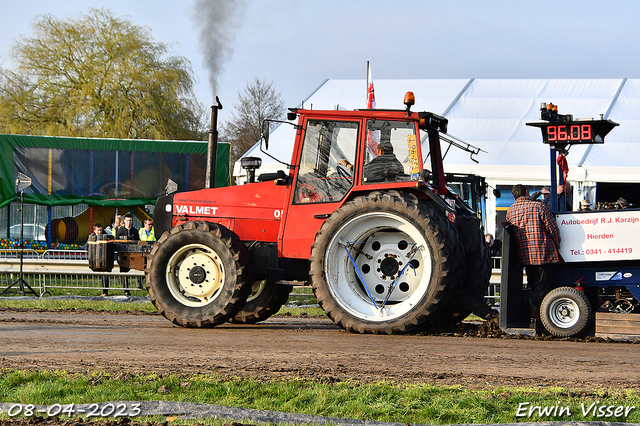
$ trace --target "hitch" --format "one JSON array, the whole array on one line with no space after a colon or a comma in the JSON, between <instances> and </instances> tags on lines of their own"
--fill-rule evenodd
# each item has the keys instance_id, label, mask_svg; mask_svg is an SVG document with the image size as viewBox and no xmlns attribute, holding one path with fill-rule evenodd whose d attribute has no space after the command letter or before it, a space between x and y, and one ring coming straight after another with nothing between
<instances>
[{"instance_id":1,"label":"hitch","mask_svg":"<svg viewBox=\"0 0 640 426\"><path fill-rule=\"evenodd\" d=\"M112 235L103 234L99 236L91 235L87 243L88 259L89 266L93 271L102 272L112 272L117 253L117 262L120 268L121 272L126 272L131 269L145 271L147 254L151 252L154 242L146 241L120 240L114 240Z\"/></svg>"}]
</instances>

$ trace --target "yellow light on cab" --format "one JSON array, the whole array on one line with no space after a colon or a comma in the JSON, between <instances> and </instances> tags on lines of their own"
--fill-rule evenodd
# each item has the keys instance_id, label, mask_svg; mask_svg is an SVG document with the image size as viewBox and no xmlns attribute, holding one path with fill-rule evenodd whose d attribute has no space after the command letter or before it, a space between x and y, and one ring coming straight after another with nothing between
<instances>
[{"instance_id":1,"label":"yellow light on cab","mask_svg":"<svg viewBox=\"0 0 640 426\"><path fill-rule=\"evenodd\" d=\"M413 92L409 91L405 94L404 100L404 104L408 107L410 107L414 105L415 103L415 96Z\"/></svg>"}]
</instances>

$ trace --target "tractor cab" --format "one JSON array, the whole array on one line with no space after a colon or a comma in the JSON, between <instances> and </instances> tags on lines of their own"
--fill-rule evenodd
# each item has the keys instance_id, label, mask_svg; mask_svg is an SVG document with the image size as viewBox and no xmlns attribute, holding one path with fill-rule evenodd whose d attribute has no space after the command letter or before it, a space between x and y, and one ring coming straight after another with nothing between
<instances>
[{"instance_id":1,"label":"tractor cab","mask_svg":"<svg viewBox=\"0 0 640 426\"><path fill-rule=\"evenodd\" d=\"M343 199L354 186L398 182L417 182L427 176L433 176L442 193L446 193L439 146L439 132L447 133L447 120L432 113L414 113L409 110L415 102L414 93L408 92L405 99L406 110L358 110L354 111L336 110L331 111L292 109L288 116L290 121L274 121L280 123L292 124L291 121L298 119L296 141L291 164L278 160L290 169L289 177L295 180L294 203L334 202ZM423 167L422 163L421 142L428 139L431 152L436 151L431 158L431 170L420 173ZM284 183L282 172L259 175L258 180L279 180ZM266 120L263 126L263 144L268 150L270 120ZM251 157L247 162L248 175L253 175L260 159ZM272 156L263 149L261 144L261 150L268 156Z\"/></svg>"},{"instance_id":2,"label":"tractor cab","mask_svg":"<svg viewBox=\"0 0 640 426\"><path fill-rule=\"evenodd\" d=\"M414 103L412 95L405 98L406 110L359 110L355 111L335 110L311 110L291 109L290 118L298 118L296 141L288 178L289 194L285 196L283 216L282 256L293 258L306 258L320 226L336 209L353 198L373 191L405 188L410 191L421 185L428 185L424 180L425 175L435 179L441 175L442 194L447 194L439 149L439 131L446 131L447 120L432 113L414 113L409 110ZM422 171L422 154L420 140L429 137L430 145L437 147L431 171Z\"/></svg>"},{"instance_id":3,"label":"tractor cab","mask_svg":"<svg viewBox=\"0 0 640 426\"><path fill-rule=\"evenodd\" d=\"M336 202L342 200L355 185L366 185L395 182L417 181L420 161L416 139L417 127L415 122L404 120L377 119L373 117L368 119L352 120L340 120L309 118L304 122L304 133L293 199L294 203Z\"/></svg>"}]
</instances>

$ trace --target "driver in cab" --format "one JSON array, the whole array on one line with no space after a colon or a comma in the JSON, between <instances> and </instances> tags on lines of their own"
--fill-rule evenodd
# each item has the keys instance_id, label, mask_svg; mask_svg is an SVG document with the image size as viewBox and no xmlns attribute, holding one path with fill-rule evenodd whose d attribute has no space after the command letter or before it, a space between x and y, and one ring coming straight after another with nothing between
<instances>
[{"instance_id":1,"label":"driver in cab","mask_svg":"<svg viewBox=\"0 0 640 426\"><path fill-rule=\"evenodd\" d=\"M376 151L377 156L364 166L363 173L364 181L369 183L376 182L382 182L388 180L395 180L396 177L404 172L403 165L399 162L394 153L393 146L390 142L385 141L378 144Z\"/></svg>"},{"instance_id":2,"label":"driver in cab","mask_svg":"<svg viewBox=\"0 0 640 426\"><path fill-rule=\"evenodd\" d=\"M377 156L368 163L364 165L363 172L364 181L368 183L389 181L390 180L395 180L396 177L404 172L403 166L394 154L393 146L389 141L385 141L378 144L376 151ZM353 165L346 160L343 160L339 163L344 166L351 172L353 172Z\"/></svg>"}]
</instances>

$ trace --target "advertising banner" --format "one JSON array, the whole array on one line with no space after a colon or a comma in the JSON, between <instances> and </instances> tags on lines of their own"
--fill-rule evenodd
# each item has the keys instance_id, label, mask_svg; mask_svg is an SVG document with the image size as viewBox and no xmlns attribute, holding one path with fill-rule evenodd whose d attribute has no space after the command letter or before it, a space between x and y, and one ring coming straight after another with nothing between
<instances>
[{"instance_id":1,"label":"advertising banner","mask_svg":"<svg viewBox=\"0 0 640 426\"><path fill-rule=\"evenodd\" d=\"M640 254L640 210L607 210L590 212L563 213L555 214L561 237L560 252L565 262L608 261L628 260L637 259Z\"/></svg>"}]
</instances>

